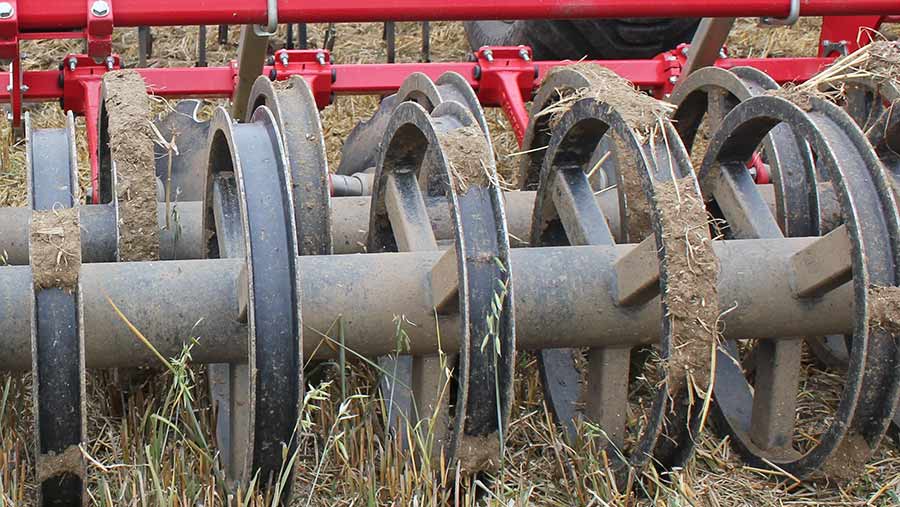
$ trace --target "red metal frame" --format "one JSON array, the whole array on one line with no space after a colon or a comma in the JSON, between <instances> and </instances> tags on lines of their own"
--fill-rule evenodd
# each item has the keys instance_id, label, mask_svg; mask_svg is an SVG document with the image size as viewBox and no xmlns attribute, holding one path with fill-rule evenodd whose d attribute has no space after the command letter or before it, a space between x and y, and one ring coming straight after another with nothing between
<instances>
[{"instance_id":1,"label":"red metal frame","mask_svg":"<svg viewBox=\"0 0 900 507\"><path fill-rule=\"evenodd\" d=\"M274 65L264 67L264 74L280 81L294 75L303 76L310 84L319 107L330 105L333 95L385 94L395 92L411 72L422 72L435 79L446 71L456 72L466 78L485 107L502 107L520 143L528 121L526 106L545 75L554 67L573 63L562 61L530 61L530 49L522 47L495 47L479 49L476 62L401 64L331 64L327 50L276 51ZM27 88L22 95L25 101L41 101L60 100L63 108L85 116L88 147L91 157L92 181L96 183L98 168L96 157L98 141L97 124L100 94L100 80L105 72L119 68L119 59L115 55L109 62L97 63L88 55L69 55L64 59L61 71L26 71L23 75ZM194 97L223 98L233 96L238 69L234 64L222 67L190 68L154 68L138 69L152 93L165 97ZM661 97L670 92L684 62L683 51L677 49L648 60L616 60L595 62L607 67L641 87ZM833 58L786 58L782 59L721 59L715 64L722 67L751 66L759 68L781 83L803 81L823 69ZM10 74L0 75L0 102L13 102L15 119L22 108L16 108L18 95L9 90ZM98 186L93 184L95 202ZM485 55L491 53L491 61Z\"/></svg>"},{"instance_id":2,"label":"red metal frame","mask_svg":"<svg viewBox=\"0 0 900 507\"><path fill-rule=\"evenodd\" d=\"M319 106L324 107L330 103L329 95L383 95L396 91L404 79L412 72L421 72L435 79L445 72L452 71L461 74L478 93L485 84L475 77L477 62L387 64L327 64L318 69L308 63L301 67L294 68L293 58L307 58L292 55L303 51L288 51L293 59L289 67L280 64L263 68L268 76L276 69L276 79L281 80L291 75L302 75L312 84ZM220 98L232 96L237 71L235 66L197 68L156 68L136 69L143 77L152 93L165 97L201 97ZM70 85L84 78L83 72L69 73L58 70L24 71L24 81L29 87L23 95L26 102L38 102L64 99L64 107L79 114L83 112L83 98L68 92ZM831 62L834 58L809 57L805 58L739 58L718 60L715 65L727 69L740 66L752 66L764 71L779 83L804 81ZM660 57L647 60L615 60L593 61L614 71L642 88L655 91L655 95L663 95L665 90L671 87L667 76L676 74L681 65L667 66ZM530 100L530 93L539 86L541 78L554 67L573 63L568 61L541 61L530 63L529 71L533 82L520 86L525 100ZM81 55L73 55L77 58L78 68L86 73L101 74L107 71L107 67ZM0 103L10 103L9 73L0 74ZM500 107L500 100L481 94L483 106Z\"/></svg>"},{"instance_id":3,"label":"red metal frame","mask_svg":"<svg viewBox=\"0 0 900 507\"><path fill-rule=\"evenodd\" d=\"M826 53L827 42L845 44L847 52L852 52L873 40L875 33L882 23L897 23L896 19L892 21L890 16L879 16L832 16L823 18L820 34L819 51L819 56L831 56Z\"/></svg>"},{"instance_id":4,"label":"red metal frame","mask_svg":"<svg viewBox=\"0 0 900 507\"><path fill-rule=\"evenodd\" d=\"M278 20L283 23L296 22L402 21L531 18L558 19L612 17L786 17L790 9L791 0L655 0L457 0L449 3L444 0L393 0L386 2L347 0L316 1L312 0L278 0ZM198 0L114 0L115 23L118 27L265 23L267 18L265 0L217 0L213 2ZM67 31L84 29L88 11L86 3L76 0L31 0L21 2L19 16L21 28L26 31ZM803 16L900 15L900 4L895 0L802 0L800 12Z\"/></svg>"},{"instance_id":5,"label":"red metal frame","mask_svg":"<svg viewBox=\"0 0 900 507\"><path fill-rule=\"evenodd\" d=\"M100 79L105 72L119 67L119 58L111 54L112 27L211 24L245 24L266 22L265 0L216 0L215 6L204 0L104 0L104 9L92 9L96 0L7 0L13 7L12 15L0 20L0 58L11 60L11 73L0 76L0 102L10 102L13 127L21 126L22 102L60 100L63 108L85 116L96 200L97 163L96 158ZM279 22L324 22L461 19L720 16L787 16L791 0L532 0L458 0L448 3L443 0L393 0L389 2L278 0ZM532 62L530 47L483 47L475 53L475 62L332 65L328 51L278 51L273 64L262 71L275 81L299 74L309 82L319 107L324 108L335 94L386 94L396 91L411 72L422 72L433 78L452 70L466 78L484 106L502 107L520 143L528 123L526 105L550 68L572 62ZM896 0L801 0L801 15L824 15L818 58L720 59L714 64L721 67L750 66L760 69L780 83L806 80L832 61L834 54L825 54L828 47L852 51L871 40L871 33L883 22L895 22L900 16L900 3ZM138 69L154 94L169 97L232 97L237 79L237 63L213 68ZM652 59L597 62L661 98L670 93L686 60L681 46ZM58 71L21 71L19 39L85 38L88 55L68 55Z\"/></svg>"}]
</instances>

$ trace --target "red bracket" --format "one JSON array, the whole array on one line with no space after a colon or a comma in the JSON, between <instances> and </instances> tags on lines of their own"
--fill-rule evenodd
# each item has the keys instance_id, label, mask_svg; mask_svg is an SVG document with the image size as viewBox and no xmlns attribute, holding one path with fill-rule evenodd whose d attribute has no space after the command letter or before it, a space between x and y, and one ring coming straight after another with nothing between
<instances>
[{"instance_id":1,"label":"red bracket","mask_svg":"<svg viewBox=\"0 0 900 507\"><path fill-rule=\"evenodd\" d=\"M684 66L687 60L687 55L690 48L690 44L683 43L678 45L675 49L660 54L653 58L663 61L662 70L662 74L664 79L662 88L655 91L656 98L661 99L667 98L671 93L680 77Z\"/></svg>"},{"instance_id":2,"label":"red bracket","mask_svg":"<svg viewBox=\"0 0 900 507\"><path fill-rule=\"evenodd\" d=\"M309 84L319 109L323 109L332 102L332 85L336 79L336 70L332 65L329 51L324 49L310 50L282 50L275 51L273 65L264 70L272 80L285 80L294 75L302 76Z\"/></svg>"},{"instance_id":3,"label":"red bracket","mask_svg":"<svg viewBox=\"0 0 900 507\"><path fill-rule=\"evenodd\" d=\"M18 8L16 0L8 0L4 2L3 8L0 8L0 59L5 59L12 60L17 58L19 53L18 36L19 32L18 21Z\"/></svg>"},{"instance_id":4,"label":"red bracket","mask_svg":"<svg viewBox=\"0 0 900 507\"><path fill-rule=\"evenodd\" d=\"M525 46L508 46L492 47L486 46L479 49L475 54L478 64L475 71L475 77L479 82L477 95L483 105L500 105L513 129L519 143L522 143L529 120L528 112L525 106L526 100L531 100L539 70L532 62L532 49Z\"/></svg>"},{"instance_id":5,"label":"red bracket","mask_svg":"<svg viewBox=\"0 0 900 507\"><path fill-rule=\"evenodd\" d=\"M112 4L112 0L87 0L87 18L85 34L87 42L87 52L89 56L95 59L103 59L110 55L112 50L113 17Z\"/></svg>"},{"instance_id":6,"label":"red bracket","mask_svg":"<svg viewBox=\"0 0 900 507\"><path fill-rule=\"evenodd\" d=\"M101 96L101 81L104 74L109 71L119 69L121 65L120 57L116 55L108 56L102 64L96 63L92 57L82 54L73 54L65 57L61 65L60 78L60 85L63 89L62 108L84 116L87 139L87 146L90 159L91 173L92 203L99 203L99 187L98 183L99 169L98 155L99 137L99 113Z\"/></svg>"},{"instance_id":7,"label":"red bracket","mask_svg":"<svg viewBox=\"0 0 900 507\"><path fill-rule=\"evenodd\" d=\"M18 6L16 0L9 0L4 2L0 8L0 59L10 60L9 72L10 76L8 89L10 96L12 132L20 132L22 123L21 121L22 115L23 95L27 89L23 81L23 72L19 47Z\"/></svg>"},{"instance_id":8,"label":"red bracket","mask_svg":"<svg viewBox=\"0 0 900 507\"><path fill-rule=\"evenodd\" d=\"M818 55L823 57L834 56L851 53L863 46L875 40L875 36L883 20L882 16L824 16L821 28Z\"/></svg>"}]
</instances>

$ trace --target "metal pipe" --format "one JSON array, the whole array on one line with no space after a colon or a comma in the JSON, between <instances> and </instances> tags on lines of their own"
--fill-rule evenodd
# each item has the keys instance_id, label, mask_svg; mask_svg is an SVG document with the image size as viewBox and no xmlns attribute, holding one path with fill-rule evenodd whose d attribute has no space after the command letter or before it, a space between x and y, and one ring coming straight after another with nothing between
<instances>
[{"instance_id":1,"label":"metal pipe","mask_svg":"<svg viewBox=\"0 0 900 507\"><path fill-rule=\"evenodd\" d=\"M335 254L359 253L364 251L367 239L371 197L342 197L332 199L332 224L333 250ZM533 191L504 192L505 203L511 246L515 248L526 246L531 232L531 221L535 195ZM453 238L453 227L447 207L446 198L426 198L426 204L434 233L437 241L443 241ZM618 196L615 191L597 193L597 202L607 219L611 230L618 231L620 227Z\"/></svg>"},{"instance_id":2,"label":"metal pipe","mask_svg":"<svg viewBox=\"0 0 900 507\"><path fill-rule=\"evenodd\" d=\"M171 204L171 221L166 225L164 202L157 205L160 228L160 255L163 260L203 258L201 203L187 201ZM333 248L335 254L361 253L365 251L369 218L370 196L356 197L340 197L331 199ZM115 261L116 240L114 234L114 219L111 208L101 205L87 205L80 208L82 227L82 251L84 263ZM28 242L30 211L26 208L0 208L0 252L8 265L28 265ZM515 248L527 246L531 230L531 220L535 196L533 191L504 192L511 246ZM437 241L446 241L454 236L445 198L427 198L428 211ZM620 228L618 195L614 190L596 194L597 201L618 241ZM759 190L774 211L774 193L772 185L758 185ZM371 187L371 181L362 173L361 185Z\"/></svg>"},{"instance_id":3,"label":"metal pipe","mask_svg":"<svg viewBox=\"0 0 900 507\"><path fill-rule=\"evenodd\" d=\"M193 336L199 339L191 354L197 363L243 361L247 350L245 325L237 321L237 284L243 261L230 259L82 265L80 280L83 288L86 362L89 367L120 367L154 364L154 356L139 343L110 307L107 295L165 357L176 356ZM455 316L441 316L437 323L431 300L430 271L443 252L368 254L300 257L304 350L308 360L315 350L318 358L334 357L336 349L320 343L321 337L339 317L342 321L347 348L369 357L390 353L395 345L395 316L402 316L412 324L404 325L414 354L435 353L439 339L445 352L458 347L458 324ZM614 292L614 261L634 248L635 244L610 247L589 246L516 249L511 256L518 347L522 349L629 345L654 342L661 329L659 298L637 308L617 307ZM715 251L720 260L719 303L723 312L722 325L727 338L760 338L842 334L852 331L852 289L849 283L813 301L794 298L791 286L791 256L816 238L792 238L780 240L742 240L714 242ZM3 369L26 369L30 367L30 267L0 267L0 355Z\"/></svg>"},{"instance_id":4,"label":"metal pipe","mask_svg":"<svg viewBox=\"0 0 900 507\"><path fill-rule=\"evenodd\" d=\"M172 205L172 217L167 228L165 217L165 203L159 203L158 210L160 229L160 256L164 260L203 258L201 202L181 202ZM332 227L334 254L362 253L365 249L369 218L370 196L332 198ZM114 229L115 221L112 209L103 205L87 205L80 208L82 224L82 251L84 263L114 262L116 242ZM5 263L11 265L28 265L28 240L31 211L26 208L0 208L0 251L5 257ZM530 231L534 192L505 192L508 222L512 245L516 247L526 246ZM429 198L427 204L437 240L446 240L452 237L453 233L445 198ZM598 193L597 199L612 229L619 230L618 198L615 192Z\"/></svg>"},{"instance_id":5,"label":"metal pipe","mask_svg":"<svg viewBox=\"0 0 900 507\"><path fill-rule=\"evenodd\" d=\"M331 192L332 197L348 197L367 196L371 194L374 177L374 173L358 173L351 175L330 174Z\"/></svg>"},{"instance_id":6,"label":"metal pipe","mask_svg":"<svg viewBox=\"0 0 900 507\"><path fill-rule=\"evenodd\" d=\"M158 203L158 220L160 228L160 256L164 260L202 258L203 254L201 202L180 202L170 204L170 221L166 221L166 203ZM84 263L112 262L116 260L116 248L115 217L113 209L107 205L84 205L79 208L81 227L82 259ZM28 241L30 226L31 210L27 208L0 208L0 254L7 265L25 265L29 263L29 250Z\"/></svg>"}]
</instances>

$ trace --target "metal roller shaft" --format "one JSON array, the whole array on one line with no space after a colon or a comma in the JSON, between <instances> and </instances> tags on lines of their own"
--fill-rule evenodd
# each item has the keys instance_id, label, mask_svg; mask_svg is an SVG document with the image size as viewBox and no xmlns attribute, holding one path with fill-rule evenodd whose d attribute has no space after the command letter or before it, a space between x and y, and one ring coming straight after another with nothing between
<instances>
[{"instance_id":1,"label":"metal roller shaft","mask_svg":"<svg viewBox=\"0 0 900 507\"><path fill-rule=\"evenodd\" d=\"M160 245L161 258L165 260L202 258L201 202L181 202L173 207L175 215L167 228L165 204L159 203ZM334 252L339 254L364 252L369 219L371 197L342 197L332 199ZM81 206L83 260L87 263L115 261L115 218L112 208L104 205ZM28 265L28 236L31 211L26 208L0 208L0 253L4 254L6 263L12 265ZM515 238L528 238L535 192L509 192L505 194L509 220L509 228L514 246L524 245ZM452 239L452 226L445 199L429 199L428 208L437 240ZM598 194L597 198L613 229L618 229L618 198L614 191Z\"/></svg>"},{"instance_id":2,"label":"metal roller shaft","mask_svg":"<svg viewBox=\"0 0 900 507\"><path fill-rule=\"evenodd\" d=\"M162 202L157 206L160 228L160 253L163 260L202 258L201 202L180 202L170 207L175 211L166 225L166 206ZM367 236L371 197L364 196L332 198L332 228L334 254L363 253ZM83 259L85 263L114 262L116 240L114 231L115 221L113 210L106 205L89 205L80 207ZM0 208L0 252L8 265L28 265L28 242L30 211L26 208ZM511 246L515 247L528 246L525 242L529 236L535 195L533 191L504 192ZM452 238L452 225L445 200L432 198L426 202L436 239L442 241ZM614 234L620 230L618 195L613 189L596 194L596 198ZM771 185L760 185L761 189L768 202L775 203Z\"/></svg>"},{"instance_id":3,"label":"metal roller shaft","mask_svg":"<svg viewBox=\"0 0 900 507\"><path fill-rule=\"evenodd\" d=\"M172 216L166 224L166 204L158 203L158 217L160 229L160 250L162 259L193 259L202 258L201 226L201 202L181 202L170 206ZM79 208L81 228L82 258L84 263L114 262L116 246L115 223L115 213L112 207L107 205L86 205ZM0 209L0 252L4 257L5 263L11 265L25 265L29 263L28 241L30 226L31 210L27 208L9 207Z\"/></svg>"},{"instance_id":4,"label":"metal roller shaft","mask_svg":"<svg viewBox=\"0 0 900 507\"><path fill-rule=\"evenodd\" d=\"M153 364L156 360L117 317L106 298L110 297L165 357L176 356L193 336L200 339L192 354L197 363L246 361L246 326L237 320L237 282L243 263L240 259L82 265L81 276L83 291L87 367L117 367ZM305 357L334 357L336 347L318 344L322 339L314 330L325 332L337 318L342 317L347 348L369 357L393 352L396 316L402 315L416 325L406 325L414 354L435 353L438 341L430 284L431 270L442 252L432 252L300 257L301 285ZM511 259L519 348L530 349L565 347L629 345L654 342L659 334L660 310L658 298L636 309L616 305L614 263L636 245L560 247L513 250ZM721 265L719 292L721 311L738 308L722 316L725 338L765 338L848 333L852 327L851 283L817 298L804 301L793 296L791 256L814 241L814 237L777 240L739 240L714 242ZM31 307L23 303L32 280L29 266L0 268L0 352L5 370L30 368L29 322ZM440 341L445 352L456 349L459 326L454 316L440 316Z\"/></svg>"}]
</instances>

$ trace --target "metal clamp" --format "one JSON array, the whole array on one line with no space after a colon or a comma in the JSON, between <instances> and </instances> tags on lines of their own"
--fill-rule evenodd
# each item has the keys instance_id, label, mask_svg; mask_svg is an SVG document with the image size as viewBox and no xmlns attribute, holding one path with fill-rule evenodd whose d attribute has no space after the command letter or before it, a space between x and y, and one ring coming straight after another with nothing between
<instances>
[{"instance_id":1,"label":"metal clamp","mask_svg":"<svg viewBox=\"0 0 900 507\"><path fill-rule=\"evenodd\" d=\"M114 25L114 14L112 0L87 0L87 13L85 33L85 37L87 44L87 54L98 61L102 61L112 53L112 36Z\"/></svg>"},{"instance_id":2,"label":"metal clamp","mask_svg":"<svg viewBox=\"0 0 900 507\"><path fill-rule=\"evenodd\" d=\"M789 13L787 17L783 18L764 17L760 19L759 24L765 26L792 26L797 22L800 16L800 0L791 0Z\"/></svg>"},{"instance_id":3,"label":"metal clamp","mask_svg":"<svg viewBox=\"0 0 900 507\"><path fill-rule=\"evenodd\" d=\"M278 9L277 0L267 0L267 24L264 28L262 25L254 25L253 27L255 35L262 37L267 37L275 35L277 31L278 21Z\"/></svg>"}]
</instances>

